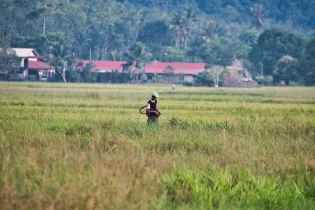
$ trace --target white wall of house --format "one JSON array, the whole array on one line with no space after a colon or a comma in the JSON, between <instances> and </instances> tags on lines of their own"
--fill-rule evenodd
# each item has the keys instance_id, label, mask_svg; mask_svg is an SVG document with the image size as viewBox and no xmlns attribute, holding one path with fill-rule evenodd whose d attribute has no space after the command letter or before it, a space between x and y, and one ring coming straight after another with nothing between
<instances>
[{"instance_id":1,"label":"white wall of house","mask_svg":"<svg viewBox=\"0 0 315 210\"><path fill-rule=\"evenodd\" d=\"M10 74L10 79L13 80L24 80L28 78L28 72L29 71L25 70L22 72L17 73L13 74Z\"/></svg>"},{"instance_id":2,"label":"white wall of house","mask_svg":"<svg viewBox=\"0 0 315 210\"><path fill-rule=\"evenodd\" d=\"M175 75L174 78L175 82L185 81L188 82L194 82L194 76L192 75L187 75L183 74L185 75Z\"/></svg>"},{"instance_id":3,"label":"white wall of house","mask_svg":"<svg viewBox=\"0 0 315 210\"><path fill-rule=\"evenodd\" d=\"M194 76L192 75L184 75L184 76L183 80L187 82L194 82Z\"/></svg>"},{"instance_id":4,"label":"white wall of house","mask_svg":"<svg viewBox=\"0 0 315 210\"><path fill-rule=\"evenodd\" d=\"M161 82L162 81L173 83L176 82L180 82L184 81L193 83L194 81L194 75L189 75L176 74L171 78L168 77L163 74L158 74L162 76ZM149 77L148 73L141 77L145 80L151 80L153 76L151 73Z\"/></svg>"}]
</instances>

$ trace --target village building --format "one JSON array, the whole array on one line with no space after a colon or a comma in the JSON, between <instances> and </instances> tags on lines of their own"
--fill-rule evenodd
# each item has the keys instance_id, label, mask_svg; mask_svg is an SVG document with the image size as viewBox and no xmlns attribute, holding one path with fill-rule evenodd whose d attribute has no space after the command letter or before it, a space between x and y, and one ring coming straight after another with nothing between
<instances>
[{"instance_id":1,"label":"village building","mask_svg":"<svg viewBox=\"0 0 315 210\"><path fill-rule=\"evenodd\" d=\"M192 63L170 62L151 62L146 64L144 68L143 74L140 69L136 69L133 65L131 65L129 71L126 69L128 65L126 61L92 61L92 67L90 71L98 73L110 72L117 69L119 73L125 72L129 72L137 80L143 79L149 82L154 81L158 75L161 82L172 83L181 81L193 82L195 75L205 70L204 69L205 63ZM85 66L91 62L87 60L83 60L76 63L73 68L76 71L82 71Z\"/></svg>"},{"instance_id":2,"label":"village building","mask_svg":"<svg viewBox=\"0 0 315 210\"><path fill-rule=\"evenodd\" d=\"M124 65L127 63L124 61L92 61L92 65L90 71L91 72L97 73L101 73L110 72L114 70L118 70L120 73L123 72ZM88 60L80 60L73 66L73 70L78 71L82 71L84 67L85 67L91 62Z\"/></svg>"},{"instance_id":3,"label":"village building","mask_svg":"<svg viewBox=\"0 0 315 210\"><path fill-rule=\"evenodd\" d=\"M35 61L30 60L28 61L28 65L29 79L31 75L39 76L36 79L44 81L50 78L52 78L53 74L55 74L55 70L53 66L50 65L43 61L39 60Z\"/></svg>"},{"instance_id":4,"label":"village building","mask_svg":"<svg viewBox=\"0 0 315 210\"><path fill-rule=\"evenodd\" d=\"M201 72L204 71L205 63L191 63L171 62L155 62L151 63L147 63L145 67L145 73L148 80L152 80L154 78L155 74L158 74L165 77L165 81L170 83L177 82L193 82L196 75Z\"/></svg>"},{"instance_id":5,"label":"village building","mask_svg":"<svg viewBox=\"0 0 315 210\"><path fill-rule=\"evenodd\" d=\"M14 74L10 75L10 79L13 80L26 80L30 79L39 80L42 78L40 77L45 77L50 78L55 73L55 69L51 66L46 64L45 59L50 58L46 56L40 56L34 49L30 48L13 48L11 49L15 51L17 57L21 58L20 69L20 71L16 74Z\"/></svg>"}]
</instances>

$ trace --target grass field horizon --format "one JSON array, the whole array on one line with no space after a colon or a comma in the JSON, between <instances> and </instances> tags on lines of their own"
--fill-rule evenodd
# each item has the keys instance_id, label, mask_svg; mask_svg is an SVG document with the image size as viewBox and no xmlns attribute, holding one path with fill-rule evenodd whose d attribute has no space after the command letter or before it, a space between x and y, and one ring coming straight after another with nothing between
<instances>
[{"instance_id":1,"label":"grass field horizon","mask_svg":"<svg viewBox=\"0 0 315 210\"><path fill-rule=\"evenodd\" d=\"M170 85L93 84L12 82L0 82L0 159L0 209L300 209L315 209L315 87L214 88L178 86L175 92ZM151 92L157 92L160 96L158 103L162 113L157 126L146 126L146 116L139 113L139 109L149 100Z\"/></svg>"}]
</instances>

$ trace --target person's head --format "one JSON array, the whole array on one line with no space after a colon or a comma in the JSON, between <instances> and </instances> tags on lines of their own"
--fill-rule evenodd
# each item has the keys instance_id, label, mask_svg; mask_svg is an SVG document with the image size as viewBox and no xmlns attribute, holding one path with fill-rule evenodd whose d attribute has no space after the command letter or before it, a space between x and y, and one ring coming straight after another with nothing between
<instances>
[{"instance_id":1,"label":"person's head","mask_svg":"<svg viewBox=\"0 0 315 210\"><path fill-rule=\"evenodd\" d=\"M157 99L159 97L157 93L155 92L154 92L151 94L152 98L153 99Z\"/></svg>"}]
</instances>

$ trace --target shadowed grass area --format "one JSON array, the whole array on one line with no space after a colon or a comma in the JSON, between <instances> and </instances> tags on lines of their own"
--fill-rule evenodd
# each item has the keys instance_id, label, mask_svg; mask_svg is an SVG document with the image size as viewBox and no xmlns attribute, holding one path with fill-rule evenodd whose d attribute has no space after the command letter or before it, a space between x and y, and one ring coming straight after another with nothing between
<instances>
[{"instance_id":1,"label":"shadowed grass area","mask_svg":"<svg viewBox=\"0 0 315 210\"><path fill-rule=\"evenodd\" d=\"M0 209L7 209L315 209L315 108L313 104L315 96L315 88L267 88L245 89L222 89L177 87L176 93L170 91L171 87L160 85L108 85L29 83L0 83ZM145 104L154 90L160 94L159 107L162 113L159 126L146 126L146 116L139 113L139 108ZM269 99L275 101L281 99L280 103L264 103ZM208 99L214 96L223 102Z\"/></svg>"}]
</instances>

